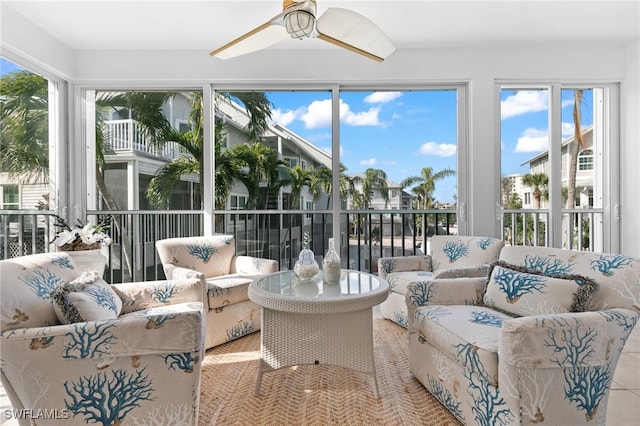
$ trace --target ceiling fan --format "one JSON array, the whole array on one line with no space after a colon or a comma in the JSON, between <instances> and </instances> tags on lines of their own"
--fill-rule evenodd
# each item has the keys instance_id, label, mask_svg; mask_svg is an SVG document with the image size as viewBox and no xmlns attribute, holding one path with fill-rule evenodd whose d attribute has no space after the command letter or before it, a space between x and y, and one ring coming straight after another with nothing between
<instances>
[{"instance_id":1,"label":"ceiling fan","mask_svg":"<svg viewBox=\"0 0 640 426\"><path fill-rule=\"evenodd\" d=\"M295 39L314 37L347 49L381 62L396 49L382 30L367 18L351 10L342 8L328 8L323 15L316 19L316 0L283 0L283 11L265 23L217 49L209 54L224 60L266 48L279 42L289 36Z\"/></svg>"}]
</instances>

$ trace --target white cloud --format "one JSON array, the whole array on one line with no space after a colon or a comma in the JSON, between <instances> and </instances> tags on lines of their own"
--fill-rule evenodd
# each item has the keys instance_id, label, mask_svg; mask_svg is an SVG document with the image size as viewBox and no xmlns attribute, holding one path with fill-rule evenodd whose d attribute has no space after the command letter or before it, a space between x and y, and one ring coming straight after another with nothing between
<instances>
[{"instance_id":1,"label":"white cloud","mask_svg":"<svg viewBox=\"0 0 640 426\"><path fill-rule=\"evenodd\" d=\"M524 132L522 136L518 138L517 144L515 148L515 152L525 153L528 152L533 152L537 153L545 151L548 149L549 141L548 132L549 131L531 128L527 128Z\"/></svg>"},{"instance_id":2,"label":"white cloud","mask_svg":"<svg viewBox=\"0 0 640 426\"><path fill-rule=\"evenodd\" d=\"M273 122L276 122L286 127L296 119L299 114L295 111L290 110L286 111L282 111L279 107L278 109L272 111L272 118Z\"/></svg>"},{"instance_id":3,"label":"white cloud","mask_svg":"<svg viewBox=\"0 0 640 426\"><path fill-rule=\"evenodd\" d=\"M402 92L375 92L365 97L364 102L369 103L386 103L394 100L402 96Z\"/></svg>"},{"instance_id":4,"label":"white cloud","mask_svg":"<svg viewBox=\"0 0 640 426\"><path fill-rule=\"evenodd\" d=\"M433 155L443 157L447 157L452 156L456 154L457 149L456 145L452 144L439 144L435 142L431 141L423 144L419 149L419 153L423 155Z\"/></svg>"},{"instance_id":5,"label":"white cloud","mask_svg":"<svg viewBox=\"0 0 640 426\"><path fill-rule=\"evenodd\" d=\"M533 112L542 111L548 109L548 95L546 91L538 90L532 91L519 91L512 95L501 101L501 118L504 119L523 114Z\"/></svg>"},{"instance_id":6,"label":"white cloud","mask_svg":"<svg viewBox=\"0 0 640 426\"><path fill-rule=\"evenodd\" d=\"M574 133L574 123L572 122L563 122L561 127L562 135L563 137L572 136Z\"/></svg>"},{"instance_id":7,"label":"white cloud","mask_svg":"<svg viewBox=\"0 0 640 426\"><path fill-rule=\"evenodd\" d=\"M305 128L310 129L321 127L330 127L331 123L331 100L324 100L322 101L314 101L308 106L306 112L300 115L300 119L304 122ZM343 124L354 126L376 126L381 125L379 118L380 107L373 107L366 111L358 112L352 112L349 105L340 100L340 119Z\"/></svg>"},{"instance_id":8,"label":"white cloud","mask_svg":"<svg viewBox=\"0 0 640 426\"><path fill-rule=\"evenodd\" d=\"M371 158L369 159L361 160L360 163L360 165L367 166L372 166L376 164L377 162L375 158Z\"/></svg>"},{"instance_id":9,"label":"white cloud","mask_svg":"<svg viewBox=\"0 0 640 426\"><path fill-rule=\"evenodd\" d=\"M325 100L321 101L314 101L308 106L306 111L299 118L305 123L305 128L310 129L321 127L330 127L331 123L331 100Z\"/></svg>"}]
</instances>

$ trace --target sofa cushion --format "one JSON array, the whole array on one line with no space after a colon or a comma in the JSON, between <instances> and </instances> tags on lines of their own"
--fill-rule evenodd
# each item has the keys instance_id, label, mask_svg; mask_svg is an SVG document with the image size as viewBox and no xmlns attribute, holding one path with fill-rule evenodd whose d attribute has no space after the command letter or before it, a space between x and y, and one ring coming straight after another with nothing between
<instances>
[{"instance_id":1,"label":"sofa cushion","mask_svg":"<svg viewBox=\"0 0 640 426\"><path fill-rule=\"evenodd\" d=\"M640 259L622 255L567 250L555 248L535 247L507 246L500 252L500 260L511 264L518 265L539 271L546 274L565 275L577 274L593 279L598 283L599 287L589 302L588 310L592 311L620 307L640 311L640 292L633 291L640 275Z\"/></svg>"},{"instance_id":2,"label":"sofa cushion","mask_svg":"<svg viewBox=\"0 0 640 426\"><path fill-rule=\"evenodd\" d=\"M52 303L59 322L65 324L99 320L115 319L120 315L122 308L122 301L116 292L103 280L99 277L97 271L86 271L78 278L55 288L51 293Z\"/></svg>"},{"instance_id":3,"label":"sofa cushion","mask_svg":"<svg viewBox=\"0 0 640 426\"><path fill-rule=\"evenodd\" d=\"M0 261L0 275L3 279L0 289L0 299L2 303L0 325L1 331L18 328L27 328L49 326L58 324L58 320L52 304L50 294L55 288L75 279L80 275L71 258L65 252L30 255Z\"/></svg>"},{"instance_id":4,"label":"sofa cushion","mask_svg":"<svg viewBox=\"0 0 640 426\"><path fill-rule=\"evenodd\" d=\"M428 280L432 278L432 272L422 271L406 271L404 272L392 272L387 275L387 280L389 285L390 291L403 294L407 294L407 286L412 282L423 281Z\"/></svg>"},{"instance_id":5,"label":"sofa cushion","mask_svg":"<svg viewBox=\"0 0 640 426\"><path fill-rule=\"evenodd\" d=\"M465 368L481 376L491 384L497 385L498 377L498 351L502 321L512 318L507 315L482 306L462 305L429 305L416 309L413 322L415 330L426 340Z\"/></svg>"},{"instance_id":6,"label":"sofa cushion","mask_svg":"<svg viewBox=\"0 0 640 426\"><path fill-rule=\"evenodd\" d=\"M255 278L250 276L230 275L220 277L207 279L207 292L209 309L213 309L220 308L225 306L243 301L248 300L248 287Z\"/></svg>"},{"instance_id":7,"label":"sofa cushion","mask_svg":"<svg viewBox=\"0 0 640 426\"><path fill-rule=\"evenodd\" d=\"M504 245L504 241L488 237L454 236L453 235L447 236L442 235L432 237L430 248L433 265L434 278L440 278L441 273L443 278L456 278L461 277L460 270L489 265L497 260ZM474 270L475 276L486 276L486 268L480 271Z\"/></svg>"},{"instance_id":8,"label":"sofa cushion","mask_svg":"<svg viewBox=\"0 0 640 426\"><path fill-rule=\"evenodd\" d=\"M575 275L566 275L556 276L501 262L496 262L492 269L484 296L484 305L517 316L554 314L585 311L590 297L597 288L597 284L589 278Z\"/></svg>"}]
</instances>

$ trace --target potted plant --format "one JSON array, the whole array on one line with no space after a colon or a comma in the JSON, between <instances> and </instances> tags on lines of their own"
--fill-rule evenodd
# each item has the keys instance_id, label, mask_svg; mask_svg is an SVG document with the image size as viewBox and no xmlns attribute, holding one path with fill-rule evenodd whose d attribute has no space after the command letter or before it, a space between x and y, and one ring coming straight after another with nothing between
<instances>
[{"instance_id":1,"label":"potted plant","mask_svg":"<svg viewBox=\"0 0 640 426\"><path fill-rule=\"evenodd\" d=\"M107 232L110 225L110 218L108 215L95 225L89 222L83 224L79 219L74 227L70 227L64 219L54 214L55 220L54 226L59 229L53 242L60 250L68 253L72 258L77 267L82 271L89 270L97 270L101 277L104 272L106 264L106 257L102 255L101 249L111 244L112 241Z\"/></svg>"}]
</instances>

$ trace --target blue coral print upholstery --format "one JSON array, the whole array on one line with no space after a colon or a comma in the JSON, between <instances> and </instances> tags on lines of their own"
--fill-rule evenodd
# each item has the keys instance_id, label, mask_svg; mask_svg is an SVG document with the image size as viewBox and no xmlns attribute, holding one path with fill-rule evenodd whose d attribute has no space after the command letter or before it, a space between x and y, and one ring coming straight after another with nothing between
<instances>
[{"instance_id":1,"label":"blue coral print upholstery","mask_svg":"<svg viewBox=\"0 0 640 426\"><path fill-rule=\"evenodd\" d=\"M278 262L274 260L236 254L234 235L215 235L198 237L172 238L156 241L156 247L167 278L190 277L201 279L206 291L202 298L206 313L206 349L260 330L260 307L248 299L248 285L259 276L276 272L278 268Z\"/></svg>"},{"instance_id":2,"label":"blue coral print upholstery","mask_svg":"<svg viewBox=\"0 0 640 426\"><path fill-rule=\"evenodd\" d=\"M407 310L405 300L406 289L408 284L416 280L423 280L431 278L432 274L432 264L430 256L405 256L403 257L383 257L378 260L378 272L380 277L387 280L389 284L390 290L388 298L380 305L381 315L385 318L389 319L406 328L407 324Z\"/></svg>"},{"instance_id":3,"label":"blue coral print upholstery","mask_svg":"<svg viewBox=\"0 0 640 426\"><path fill-rule=\"evenodd\" d=\"M583 297L590 298L596 288L580 276L572 278L568 275L561 275L568 278L562 278L540 274L529 273L503 266L495 266L489 278L484 298L484 304L489 307L518 316L556 314L577 311L579 295Z\"/></svg>"},{"instance_id":4,"label":"blue coral print upholstery","mask_svg":"<svg viewBox=\"0 0 640 426\"><path fill-rule=\"evenodd\" d=\"M454 278L476 276L486 276L489 265L497 260L504 244L503 240L487 237L440 235L434 235L430 243L430 252L433 264L434 278Z\"/></svg>"},{"instance_id":5,"label":"blue coral print upholstery","mask_svg":"<svg viewBox=\"0 0 640 426\"><path fill-rule=\"evenodd\" d=\"M0 329L0 377L14 409L22 409L31 413L41 413L36 424L56 425L115 424L167 424L194 425L198 423L201 364L204 338L203 329L204 324L202 303L196 300L181 304L159 303L157 307L145 309L143 305L135 305L136 301L142 301L153 291L143 292L139 289L148 283L113 284L113 290L127 299L131 312L114 318L61 325L26 326L26 320ZM17 276L42 276L43 271L58 272L50 263L60 263L60 254L50 253L0 261L0 289L10 288ZM17 295L12 300L12 305L2 303L2 317L9 317L15 306L26 306L16 301ZM193 279L184 282L195 287L192 294L199 295L203 293L201 280ZM67 282L80 277L80 270L74 273L59 276ZM17 275L8 275L6 271L14 271ZM54 311L49 300L49 308Z\"/></svg>"},{"instance_id":6,"label":"blue coral print upholstery","mask_svg":"<svg viewBox=\"0 0 640 426\"><path fill-rule=\"evenodd\" d=\"M2 303L2 311L0 321L0 329L5 330L19 328L41 327L54 325L58 324L58 319L52 304L51 292L56 288L71 281L80 276L80 272L75 265L70 257L65 252L50 254L39 254L0 261L0 278L2 282L0 289L0 299Z\"/></svg>"},{"instance_id":7,"label":"blue coral print upholstery","mask_svg":"<svg viewBox=\"0 0 640 426\"><path fill-rule=\"evenodd\" d=\"M409 339L409 365L412 374L465 425L535 425L546 424L581 425L605 425L607 404L614 372L624 344L640 317L640 259L612 254L582 252L540 247L504 247L499 254L503 268L494 268L492 274L493 288L484 293L485 280L480 278L437 279L409 284L406 297ZM584 312L571 312L572 288L581 288L586 281L597 282L597 290L583 301ZM517 294L519 285L527 286L530 275L534 276L536 289L544 281L551 290ZM448 293L442 292L447 285L462 280L474 289L454 288ZM502 309L497 310L488 305L500 299ZM481 293L475 304L470 300L479 289ZM497 277L505 271L509 273L502 280ZM526 302L522 308L512 308L522 302Z\"/></svg>"}]
</instances>

